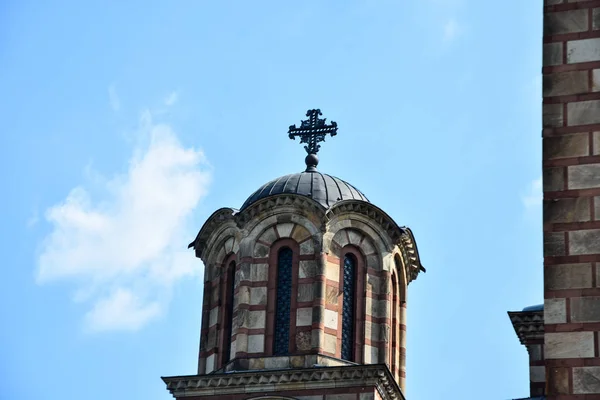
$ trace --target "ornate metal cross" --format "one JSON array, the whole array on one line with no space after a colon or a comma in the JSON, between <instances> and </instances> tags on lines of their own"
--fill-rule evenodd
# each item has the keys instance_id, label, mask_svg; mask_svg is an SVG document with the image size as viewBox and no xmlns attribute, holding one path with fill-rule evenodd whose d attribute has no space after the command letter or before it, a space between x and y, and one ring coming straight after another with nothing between
<instances>
[{"instance_id":1,"label":"ornate metal cross","mask_svg":"<svg viewBox=\"0 0 600 400\"><path fill-rule=\"evenodd\" d=\"M290 126L288 133L290 139L295 140L296 135L301 138L300 143L308 143L304 148L308 154L316 154L320 148L319 142L325 141L325 136L329 134L334 137L337 133L337 123L332 121L330 125L326 125L326 118L321 119L317 118L322 114L320 109L307 110L306 116L310 118L301 122L301 126L297 128L295 124Z\"/></svg>"}]
</instances>

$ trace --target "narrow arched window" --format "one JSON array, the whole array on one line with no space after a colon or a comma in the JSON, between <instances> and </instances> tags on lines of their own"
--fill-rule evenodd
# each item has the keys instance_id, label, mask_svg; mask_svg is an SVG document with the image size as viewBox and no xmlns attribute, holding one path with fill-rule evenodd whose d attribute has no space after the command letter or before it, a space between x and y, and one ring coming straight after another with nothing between
<instances>
[{"instance_id":1,"label":"narrow arched window","mask_svg":"<svg viewBox=\"0 0 600 400\"><path fill-rule=\"evenodd\" d=\"M283 355L288 353L289 349L290 314L291 306L292 282L292 265L293 251L288 247L283 247L278 251L277 266L277 278L276 299L274 337L274 346L273 351L274 355Z\"/></svg>"},{"instance_id":2,"label":"narrow arched window","mask_svg":"<svg viewBox=\"0 0 600 400\"><path fill-rule=\"evenodd\" d=\"M234 300L236 261L231 261L228 266L225 277L224 310L224 320L222 355L222 360L221 365L223 365L230 360L231 344L233 313Z\"/></svg>"},{"instance_id":3,"label":"narrow arched window","mask_svg":"<svg viewBox=\"0 0 600 400\"><path fill-rule=\"evenodd\" d=\"M357 262L353 254L349 254L344 255L343 274L343 293L342 316L342 336L341 359L353 361L354 337L355 301L355 279Z\"/></svg>"}]
</instances>

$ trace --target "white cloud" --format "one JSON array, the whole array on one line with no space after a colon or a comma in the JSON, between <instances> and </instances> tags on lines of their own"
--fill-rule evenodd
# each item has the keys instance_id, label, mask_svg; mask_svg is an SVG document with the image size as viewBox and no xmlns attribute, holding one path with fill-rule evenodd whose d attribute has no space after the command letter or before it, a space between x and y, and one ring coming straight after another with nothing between
<instances>
[{"instance_id":1,"label":"white cloud","mask_svg":"<svg viewBox=\"0 0 600 400\"><path fill-rule=\"evenodd\" d=\"M149 302L141 300L133 293L129 290L119 288L108 296L97 301L92 309L86 315L86 325L88 329L92 331L115 330L137 330L161 313L161 306L157 301Z\"/></svg>"},{"instance_id":2,"label":"white cloud","mask_svg":"<svg viewBox=\"0 0 600 400\"><path fill-rule=\"evenodd\" d=\"M542 176L530 183L529 192L524 196L522 198L523 203L526 208L531 208L540 206L542 204L543 196L542 186L543 182L542 181Z\"/></svg>"},{"instance_id":3,"label":"white cloud","mask_svg":"<svg viewBox=\"0 0 600 400\"><path fill-rule=\"evenodd\" d=\"M446 42L450 42L454 40L460 33L461 32L461 28L457 21L454 18L450 19L444 24L443 29L443 41Z\"/></svg>"},{"instance_id":4,"label":"white cloud","mask_svg":"<svg viewBox=\"0 0 600 400\"><path fill-rule=\"evenodd\" d=\"M120 107L120 100L116 90L116 86L114 83L109 85L108 89L109 101L110 105L114 112L115 111L119 111Z\"/></svg>"},{"instance_id":5,"label":"white cloud","mask_svg":"<svg viewBox=\"0 0 600 400\"><path fill-rule=\"evenodd\" d=\"M164 104L167 106L171 106L175 104L177 102L178 98L178 92L176 91L174 91L168 95L164 100Z\"/></svg>"},{"instance_id":6,"label":"white cloud","mask_svg":"<svg viewBox=\"0 0 600 400\"><path fill-rule=\"evenodd\" d=\"M166 311L173 285L183 278L200 273L200 264L185 246L196 233L187 223L191 213L206 193L210 180L209 167L201 151L182 147L170 126L152 123L152 114L146 111L140 117L140 132L147 138L146 143L135 148L126 173L102 180L104 198L93 198L83 186L75 187L62 202L51 207L46 212L46 219L52 226L52 231L44 240L38 262L37 281L41 284L57 281L68 281L76 286L74 301L89 303L90 309L85 318L86 327L92 331L115 330L137 330Z\"/></svg>"}]
</instances>

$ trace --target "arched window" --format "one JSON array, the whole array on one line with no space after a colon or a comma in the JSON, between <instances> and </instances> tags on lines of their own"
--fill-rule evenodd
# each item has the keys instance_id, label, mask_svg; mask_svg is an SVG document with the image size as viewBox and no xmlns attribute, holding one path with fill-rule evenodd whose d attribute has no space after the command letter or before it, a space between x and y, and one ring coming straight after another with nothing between
<instances>
[{"instance_id":1,"label":"arched window","mask_svg":"<svg viewBox=\"0 0 600 400\"><path fill-rule=\"evenodd\" d=\"M342 333L341 354L341 358L349 361L353 361L354 355L354 344L355 297L355 280L357 264L357 260L353 254L348 253L344 256L343 271L343 293L342 316Z\"/></svg>"},{"instance_id":2,"label":"arched window","mask_svg":"<svg viewBox=\"0 0 600 400\"><path fill-rule=\"evenodd\" d=\"M291 305L292 283L292 265L293 251L288 247L283 247L278 251L277 264L277 278L276 301L275 313L274 342L273 355L284 355L288 353L289 348L290 315Z\"/></svg>"},{"instance_id":3,"label":"arched window","mask_svg":"<svg viewBox=\"0 0 600 400\"><path fill-rule=\"evenodd\" d=\"M230 360L232 329L233 311L234 301L235 279L236 264L235 261L231 261L228 266L225 274L224 291L224 306L223 310L224 312L223 323L222 352L221 367Z\"/></svg>"}]
</instances>

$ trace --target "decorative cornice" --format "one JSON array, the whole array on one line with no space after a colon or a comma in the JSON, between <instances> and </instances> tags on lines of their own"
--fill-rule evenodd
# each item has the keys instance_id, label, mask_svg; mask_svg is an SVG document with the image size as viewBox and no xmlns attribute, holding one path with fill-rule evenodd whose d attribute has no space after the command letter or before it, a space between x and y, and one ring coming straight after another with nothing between
<instances>
[{"instance_id":1,"label":"decorative cornice","mask_svg":"<svg viewBox=\"0 0 600 400\"><path fill-rule=\"evenodd\" d=\"M408 283L416 279L420 271L426 272L426 270L421 264L417 246L411 229L407 227L401 227L404 233L401 237L401 240L403 255L407 261L408 269Z\"/></svg>"},{"instance_id":2,"label":"decorative cornice","mask_svg":"<svg viewBox=\"0 0 600 400\"><path fill-rule=\"evenodd\" d=\"M385 363L375 365L359 365L336 367L318 367L298 369L272 370L267 370L248 372L235 372L220 374L168 377L162 378L171 394L176 398L182 398L196 396L211 396L226 393L230 394L243 393L255 393L284 392L288 390L303 390L353 387L370 385L375 387L383 400L405 400L404 396Z\"/></svg>"},{"instance_id":3,"label":"decorative cornice","mask_svg":"<svg viewBox=\"0 0 600 400\"><path fill-rule=\"evenodd\" d=\"M532 344L535 342L544 340L544 323L543 310L538 310L534 311L507 312L512 323L516 333L522 345Z\"/></svg>"}]
</instances>

